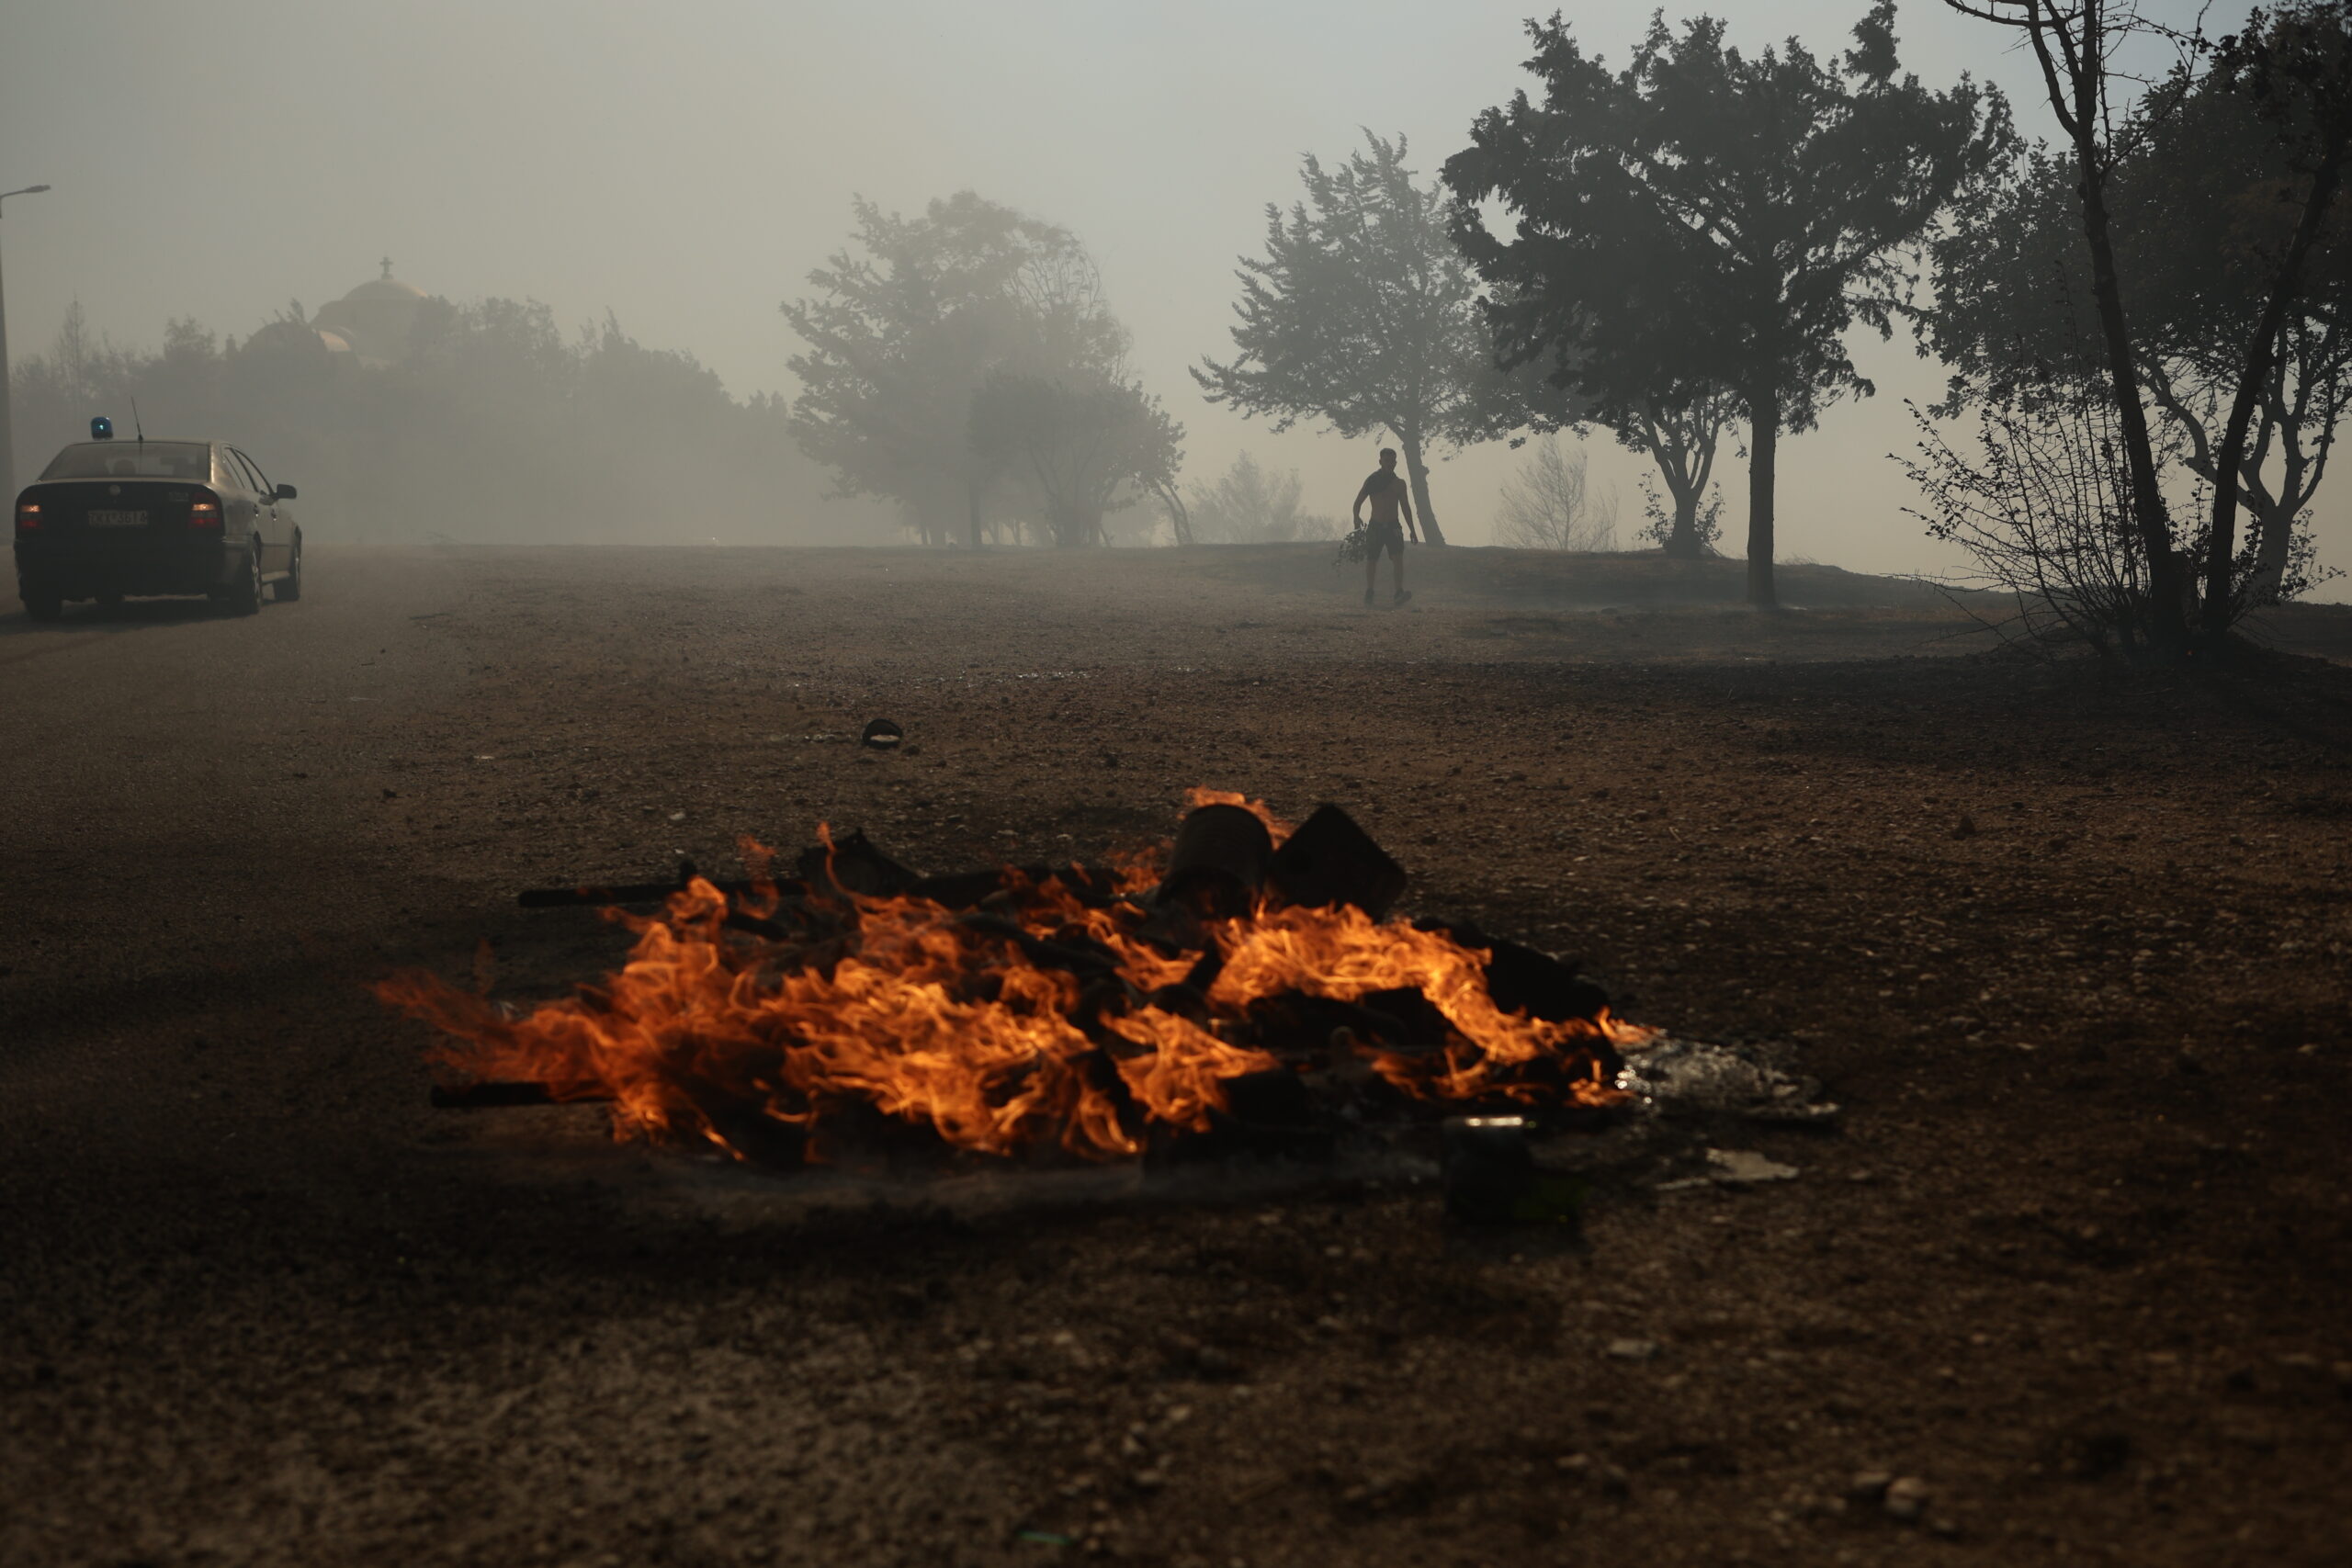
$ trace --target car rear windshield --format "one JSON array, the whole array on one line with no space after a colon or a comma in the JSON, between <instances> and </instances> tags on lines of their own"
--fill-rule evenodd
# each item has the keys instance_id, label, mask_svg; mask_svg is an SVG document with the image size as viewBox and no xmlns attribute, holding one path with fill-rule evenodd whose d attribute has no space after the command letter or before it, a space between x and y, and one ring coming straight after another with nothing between
<instances>
[{"instance_id":1,"label":"car rear windshield","mask_svg":"<svg viewBox=\"0 0 2352 1568\"><path fill-rule=\"evenodd\" d=\"M107 442L80 444L64 447L40 476L42 480L106 478L161 478L209 482L211 477L211 454L209 445L180 442Z\"/></svg>"}]
</instances>

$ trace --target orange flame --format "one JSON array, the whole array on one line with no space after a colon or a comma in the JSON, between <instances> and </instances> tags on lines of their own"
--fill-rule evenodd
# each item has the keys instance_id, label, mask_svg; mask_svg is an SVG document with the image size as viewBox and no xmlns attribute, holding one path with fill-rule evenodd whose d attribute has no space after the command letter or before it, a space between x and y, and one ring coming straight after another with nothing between
<instances>
[{"instance_id":1,"label":"orange flame","mask_svg":"<svg viewBox=\"0 0 2352 1568\"><path fill-rule=\"evenodd\" d=\"M922 897L811 897L805 935L787 941L729 928L727 895L697 877L655 918L605 912L637 932L633 952L618 975L521 1014L427 974L405 974L377 985L377 996L446 1034L434 1058L472 1078L537 1082L556 1100L611 1100L617 1136L700 1137L744 1156L767 1136L823 1135L828 1118L857 1108L928 1128L955 1148L1001 1155L1042 1143L1095 1161L1136 1156L1151 1124L1205 1132L1231 1078L1281 1066L1274 1055L1237 1040L1251 1003L1289 991L1346 1002L1399 987L1419 989L1451 1026L1442 1050L1419 1055L1356 1045L1387 1083L1419 1099L1611 1104L1625 1096L1603 1080L1594 1043L1641 1043L1654 1033L1607 1016L1552 1023L1497 1009L1484 983L1487 953L1400 922L1377 923L1360 909L1266 907L1243 919L1208 922L1202 947L1173 953L1164 933L1144 934L1149 910L1132 899L1106 904L1057 875L1036 881L1008 870L1004 896L965 914ZM1223 961L1204 996L1161 1003L1213 949ZM765 919L782 901L772 883L737 902L736 913ZM1213 800L1265 809L1235 796L1194 791L1196 804Z\"/></svg>"}]
</instances>

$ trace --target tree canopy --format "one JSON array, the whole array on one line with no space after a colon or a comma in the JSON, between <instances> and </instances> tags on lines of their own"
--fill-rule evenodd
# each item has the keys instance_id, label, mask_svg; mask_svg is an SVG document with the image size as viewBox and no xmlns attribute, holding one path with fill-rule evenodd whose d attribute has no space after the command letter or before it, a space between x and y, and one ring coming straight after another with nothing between
<instances>
[{"instance_id":1,"label":"tree canopy","mask_svg":"<svg viewBox=\"0 0 2352 1568\"><path fill-rule=\"evenodd\" d=\"M1106 306L1094 264L1073 234L967 192L932 202L921 217L907 219L859 199L853 242L808 276L820 294L784 304L784 315L809 347L787 362L803 385L793 409L793 425L804 450L831 469L843 491L891 499L927 542L946 542L962 525L975 547L981 541L983 502L1005 468L1006 450L972 440L975 402L994 376L1060 378L1092 384L1121 380L1127 335Z\"/></svg>"},{"instance_id":2,"label":"tree canopy","mask_svg":"<svg viewBox=\"0 0 2352 1568\"><path fill-rule=\"evenodd\" d=\"M1827 62L1793 39L1750 56L1727 44L1724 21L1702 15L1671 30L1660 14L1622 72L1586 53L1564 20L1530 24L1542 104L1523 93L1477 117L1470 146L1445 165L1463 247L1497 292L1498 346L1507 364L1546 361L1555 381L1577 388L1615 423L1642 405L1686 409L1713 388L1737 396L1749 439L1749 598L1773 604L1773 493L1779 434L1809 428L1827 400L1873 390L1850 360L1844 335L1859 322L1888 335L1913 282L1906 257L1966 187L2002 164L2012 139L2000 95L1968 81L1939 93L1900 73L1892 0L1880 0L1853 29L1854 48ZM1498 201L1515 221L1508 239L1488 230L1479 208Z\"/></svg>"},{"instance_id":3,"label":"tree canopy","mask_svg":"<svg viewBox=\"0 0 2352 1568\"><path fill-rule=\"evenodd\" d=\"M2080 260L2055 243L2054 213L2068 209L2056 158L2036 157L2008 205L2012 231L1964 233L1952 247L1951 293L1977 276L2012 288L2021 275L2043 282L2041 306L2014 323L1959 312L1940 331L1963 376L2010 400L2102 394L2114 412L2138 552L2149 561L2146 589L2125 606L2143 622L2148 654L2165 662L2227 653L2231 626L2246 608L2295 586L2294 491L2314 488L2333 438L2338 400L2332 325L2345 271L2338 195L2352 146L2352 33L2341 0L2298 0L2252 12L2241 31L2208 50L2202 36L2158 27L2121 0L1946 0L1953 9L2015 29L2031 47L2066 147ZM2146 400L2156 401L2211 491L2203 528L2184 531L2171 515ZM2119 39L2161 32L2181 50L2180 64L2126 113L2115 108L2113 51ZM2087 375L2078 300L2087 299L2105 378L2100 387ZM2263 477L2274 438L2282 449L2281 491L2269 492ZM2249 548L2239 548L2236 516L2243 504L2256 514Z\"/></svg>"},{"instance_id":4,"label":"tree canopy","mask_svg":"<svg viewBox=\"0 0 2352 1568\"><path fill-rule=\"evenodd\" d=\"M1288 429L1300 419L1321 420L1345 438L1388 431L1400 448L1418 517L1430 544L1445 542L1429 495L1428 460L1435 449L1477 438L1489 429L1490 344L1476 307L1476 280L1449 235L1443 192L1416 185L1403 137L1389 141L1366 131L1366 148L1331 168L1311 154L1303 161L1305 197L1287 210L1269 203L1265 255L1241 258L1232 361L1206 360L1192 372L1206 398Z\"/></svg>"},{"instance_id":5,"label":"tree canopy","mask_svg":"<svg viewBox=\"0 0 2352 1568\"><path fill-rule=\"evenodd\" d=\"M1107 513L1151 494L1164 494L1173 487L1183 433L1157 400L1132 382L1114 376L1060 378L998 371L975 397L970 420L970 441L985 461L1017 473L1040 497L1053 542L1065 547L1108 542L1102 524Z\"/></svg>"},{"instance_id":6,"label":"tree canopy","mask_svg":"<svg viewBox=\"0 0 2352 1568\"><path fill-rule=\"evenodd\" d=\"M2221 76L2181 67L2157 83L2127 118L2104 196L2143 388L2171 430L2184 468L2211 485L2227 414L2267 293L2262 267L2275 265L2296 224L2298 184L2288 155L2255 98ZM1955 368L1947 413L1972 399L2028 409L2046 400L2108 397L2109 367L2099 327L2090 257L2083 240L2075 160L2038 148L2021 162L2016 176L1934 247L1939 307L1927 321L1934 350ZM2340 220L2329 228L2284 321L2269 371L2256 383L2252 437L2238 466L2238 494L2253 519L2249 567L2239 591L2258 603L2292 591L2306 545L2297 529L2324 476L2352 381L2352 250Z\"/></svg>"}]
</instances>

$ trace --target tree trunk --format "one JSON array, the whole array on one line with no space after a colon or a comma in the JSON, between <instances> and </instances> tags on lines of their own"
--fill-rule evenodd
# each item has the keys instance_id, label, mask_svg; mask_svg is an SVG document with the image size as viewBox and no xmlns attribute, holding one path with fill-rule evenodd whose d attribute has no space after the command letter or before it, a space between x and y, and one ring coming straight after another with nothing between
<instances>
[{"instance_id":1,"label":"tree trunk","mask_svg":"<svg viewBox=\"0 0 2352 1568\"><path fill-rule=\"evenodd\" d=\"M2333 145L2322 164L2247 350L2228 421L2213 463L2215 474L2233 482L2216 482L2205 570L2205 595L2200 629L2207 643L2216 650L2235 617L2236 599L2231 581L2235 551L2239 474L2256 403L2267 384L2288 308L2297 293L2302 266L2318 236L2335 191L2344 153L2341 145Z\"/></svg>"},{"instance_id":2,"label":"tree trunk","mask_svg":"<svg viewBox=\"0 0 2352 1568\"><path fill-rule=\"evenodd\" d=\"M1655 461L1675 506L1668 537L1661 542L1662 553L1669 558L1700 559L1704 549L1697 535L1697 513L1704 496L1717 443L1696 407L1680 411L1667 426L1654 406L1642 412L1638 428L1640 444ZM1719 434L1720 423L1711 427Z\"/></svg>"},{"instance_id":3,"label":"tree trunk","mask_svg":"<svg viewBox=\"0 0 2352 1568\"><path fill-rule=\"evenodd\" d=\"M2123 434L2134 521L2150 570L2150 641L2159 659L2177 660L2187 651L2187 623L2181 606L2185 584L2171 541L2168 516L2159 486L2152 443L2113 254L2096 137L2099 121L2091 95L2104 68L2096 32L2086 47L2090 62L2075 83L2071 140L2075 155L2085 235L2091 257L2095 299L2108 356L2113 399Z\"/></svg>"},{"instance_id":4,"label":"tree trunk","mask_svg":"<svg viewBox=\"0 0 2352 1568\"><path fill-rule=\"evenodd\" d=\"M1747 411L1750 428L1749 526L1747 551L1747 602L1758 609L1778 608L1774 570L1774 489L1780 416L1777 388L1760 395L1749 395Z\"/></svg>"},{"instance_id":5,"label":"tree trunk","mask_svg":"<svg viewBox=\"0 0 2352 1568\"><path fill-rule=\"evenodd\" d=\"M1696 517L1699 506L1699 498L1695 491L1675 493L1673 524L1663 552L1671 559L1698 559L1702 551L1696 530Z\"/></svg>"},{"instance_id":6,"label":"tree trunk","mask_svg":"<svg viewBox=\"0 0 2352 1568\"><path fill-rule=\"evenodd\" d=\"M969 547L976 552L983 548L983 529L981 514L981 492L978 484L967 485L967 525Z\"/></svg>"},{"instance_id":7,"label":"tree trunk","mask_svg":"<svg viewBox=\"0 0 2352 1568\"><path fill-rule=\"evenodd\" d=\"M1413 507L1424 540L1430 546L1443 546L1446 541L1431 509L1429 498L1428 471L1422 457L1422 443L1418 432L1399 431L1397 436L1408 479Z\"/></svg>"},{"instance_id":8,"label":"tree trunk","mask_svg":"<svg viewBox=\"0 0 2352 1568\"><path fill-rule=\"evenodd\" d=\"M1168 515L1174 544L1179 547L1191 547L1193 543L1188 509L1172 482L1152 485L1152 493L1159 499Z\"/></svg>"},{"instance_id":9,"label":"tree trunk","mask_svg":"<svg viewBox=\"0 0 2352 1568\"><path fill-rule=\"evenodd\" d=\"M2245 588L2247 604L2252 607L2275 603L2281 590L2290 556L2294 519L2288 507L2276 502L2265 506L2250 496L2246 500L2256 551L2253 571Z\"/></svg>"}]
</instances>

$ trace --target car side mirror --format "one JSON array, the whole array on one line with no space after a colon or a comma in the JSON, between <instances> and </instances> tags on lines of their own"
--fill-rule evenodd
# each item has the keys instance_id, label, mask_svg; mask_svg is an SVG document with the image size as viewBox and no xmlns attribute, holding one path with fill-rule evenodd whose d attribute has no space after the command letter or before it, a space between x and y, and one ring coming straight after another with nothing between
<instances>
[{"instance_id":1,"label":"car side mirror","mask_svg":"<svg viewBox=\"0 0 2352 1568\"><path fill-rule=\"evenodd\" d=\"M297 489L289 484L279 483L276 486L273 499L289 501L297 498Z\"/></svg>"}]
</instances>

